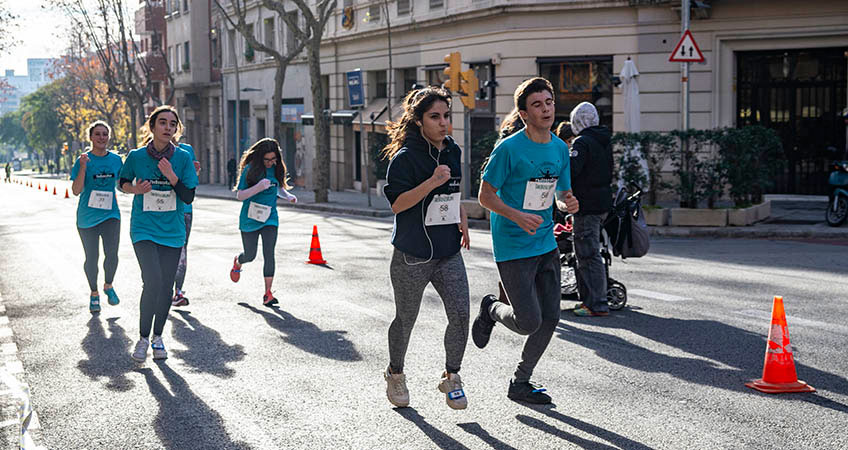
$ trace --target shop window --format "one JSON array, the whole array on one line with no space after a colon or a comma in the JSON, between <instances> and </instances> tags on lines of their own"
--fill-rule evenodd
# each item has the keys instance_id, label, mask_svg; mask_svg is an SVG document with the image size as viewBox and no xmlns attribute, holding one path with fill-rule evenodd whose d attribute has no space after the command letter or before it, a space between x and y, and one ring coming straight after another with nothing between
<instances>
[{"instance_id":1,"label":"shop window","mask_svg":"<svg viewBox=\"0 0 848 450\"><path fill-rule=\"evenodd\" d=\"M613 93L612 76L612 57L587 57L585 58L564 58L557 60L538 60L541 76L549 80L553 86L556 105L556 123L569 120L570 111L581 102L591 102L599 112L601 124L612 129L612 97Z\"/></svg>"}]
</instances>

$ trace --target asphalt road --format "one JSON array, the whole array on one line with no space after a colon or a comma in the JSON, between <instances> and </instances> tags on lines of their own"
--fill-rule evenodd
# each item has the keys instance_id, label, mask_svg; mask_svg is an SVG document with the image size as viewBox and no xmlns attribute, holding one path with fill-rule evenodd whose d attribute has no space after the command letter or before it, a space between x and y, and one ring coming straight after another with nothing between
<instances>
[{"instance_id":1,"label":"asphalt road","mask_svg":"<svg viewBox=\"0 0 848 450\"><path fill-rule=\"evenodd\" d=\"M41 428L34 434L38 444L51 448L162 448L185 449L240 448L500 448L504 449L585 448L847 448L848 300L844 294L847 247L834 242L686 239L655 239L648 257L612 262L611 275L623 282L631 293L627 308L606 318L574 318L566 301L560 325L533 378L547 386L555 405L541 408L512 402L504 395L524 340L498 325L485 351L468 344L462 372L470 407L464 411L451 411L436 388L444 362L443 335L446 320L440 300L428 287L405 363L413 407L394 410L387 401L381 372L387 363L386 332L394 313L389 275L391 221L281 209L275 286L280 308L262 307L262 258L245 266L241 281L234 285L227 276L232 259L240 250L237 202L200 198L195 207L186 289L192 305L172 310L164 339L171 357L166 362L137 365L128 357L137 336L140 274L129 237L129 196L119 195L123 215L120 260L115 286L123 302L93 317L87 310L88 291L82 269L83 253L75 225L76 202L17 185L0 185L0 288ZM773 295L784 296L798 376L819 390L813 394L766 395L744 387L744 382L761 375ZM497 276L488 232L472 231L472 250L464 254L475 312L480 297L496 289ZM327 267L306 265L313 224L317 226Z\"/></svg>"}]
</instances>

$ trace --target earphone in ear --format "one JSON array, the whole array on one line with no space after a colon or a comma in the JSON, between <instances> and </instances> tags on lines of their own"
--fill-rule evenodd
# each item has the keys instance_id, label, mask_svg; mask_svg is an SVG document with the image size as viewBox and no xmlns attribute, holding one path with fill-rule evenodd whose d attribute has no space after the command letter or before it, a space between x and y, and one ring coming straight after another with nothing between
<instances>
[{"instance_id":1,"label":"earphone in ear","mask_svg":"<svg viewBox=\"0 0 848 450\"><path fill-rule=\"evenodd\" d=\"M417 126L421 127L422 125L423 124L419 121L417 121L415 122Z\"/></svg>"}]
</instances>

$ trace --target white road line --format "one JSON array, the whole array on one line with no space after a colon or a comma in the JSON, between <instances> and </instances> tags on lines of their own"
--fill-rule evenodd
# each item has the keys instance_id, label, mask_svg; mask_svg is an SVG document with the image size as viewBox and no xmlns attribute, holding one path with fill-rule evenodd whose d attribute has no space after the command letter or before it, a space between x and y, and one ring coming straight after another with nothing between
<instances>
[{"instance_id":1,"label":"white road line","mask_svg":"<svg viewBox=\"0 0 848 450\"><path fill-rule=\"evenodd\" d=\"M337 300L330 303L339 304L347 308L352 309L361 313L380 320L387 322L391 321L388 317L373 309L365 307L360 306L348 301L342 300Z\"/></svg>"},{"instance_id":2,"label":"white road line","mask_svg":"<svg viewBox=\"0 0 848 450\"><path fill-rule=\"evenodd\" d=\"M636 289L632 289L627 291L628 295L634 295L640 297L644 297L664 301L674 302L691 300L691 298L677 296L648 290Z\"/></svg>"},{"instance_id":3,"label":"white road line","mask_svg":"<svg viewBox=\"0 0 848 450\"><path fill-rule=\"evenodd\" d=\"M815 320L802 318L786 314L787 323L790 328L794 325L819 329L825 331L838 333L848 335L848 327L842 325ZM763 310L743 310L735 312L738 315L760 319L764 325L770 323L771 317L771 312Z\"/></svg>"}]
</instances>

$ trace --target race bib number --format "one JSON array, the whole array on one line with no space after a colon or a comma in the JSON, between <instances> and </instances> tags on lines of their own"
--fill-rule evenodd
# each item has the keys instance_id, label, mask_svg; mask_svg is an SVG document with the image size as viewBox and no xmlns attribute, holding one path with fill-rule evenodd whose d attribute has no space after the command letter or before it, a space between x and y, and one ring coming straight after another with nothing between
<instances>
[{"instance_id":1,"label":"race bib number","mask_svg":"<svg viewBox=\"0 0 848 450\"><path fill-rule=\"evenodd\" d=\"M88 203L88 207L93 208L107 210L111 210L112 208L114 193L109 191L104 191L92 190L89 199Z\"/></svg>"},{"instance_id":2,"label":"race bib number","mask_svg":"<svg viewBox=\"0 0 848 450\"><path fill-rule=\"evenodd\" d=\"M250 202L249 204L247 216L251 219L263 223L267 221L271 214L272 208L271 206L259 204L260 203Z\"/></svg>"},{"instance_id":3,"label":"race bib number","mask_svg":"<svg viewBox=\"0 0 848 450\"><path fill-rule=\"evenodd\" d=\"M167 212L176 210L176 194L174 190L163 191L151 190L151 191L143 195L143 212Z\"/></svg>"},{"instance_id":4,"label":"race bib number","mask_svg":"<svg viewBox=\"0 0 848 450\"><path fill-rule=\"evenodd\" d=\"M430 226L436 225L455 224L460 223L460 193L447 194L435 195L428 207L425 219L425 225Z\"/></svg>"},{"instance_id":5,"label":"race bib number","mask_svg":"<svg viewBox=\"0 0 848 450\"><path fill-rule=\"evenodd\" d=\"M552 207L557 180L556 176L548 178L535 178L531 179L527 182L524 199L523 209L530 210L544 210Z\"/></svg>"}]
</instances>

